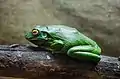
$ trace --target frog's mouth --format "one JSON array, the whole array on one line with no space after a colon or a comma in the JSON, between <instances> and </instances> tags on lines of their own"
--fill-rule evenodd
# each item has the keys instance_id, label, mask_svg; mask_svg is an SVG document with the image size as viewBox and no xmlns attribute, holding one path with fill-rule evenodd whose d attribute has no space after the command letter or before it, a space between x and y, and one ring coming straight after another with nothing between
<instances>
[{"instance_id":1,"label":"frog's mouth","mask_svg":"<svg viewBox=\"0 0 120 79\"><path fill-rule=\"evenodd\" d=\"M40 45L39 46L46 44L44 43L47 43L47 41L43 39L38 40L37 38L33 38L29 40L31 42L36 45Z\"/></svg>"}]
</instances>

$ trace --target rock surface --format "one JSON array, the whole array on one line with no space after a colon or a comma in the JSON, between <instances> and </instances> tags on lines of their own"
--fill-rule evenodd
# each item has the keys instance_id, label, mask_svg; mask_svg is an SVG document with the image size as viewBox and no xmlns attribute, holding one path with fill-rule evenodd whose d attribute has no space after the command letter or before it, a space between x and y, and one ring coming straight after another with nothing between
<instances>
[{"instance_id":1,"label":"rock surface","mask_svg":"<svg viewBox=\"0 0 120 79\"><path fill-rule=\"evenodd\" d=\"M10 43L27 43L23 36L25 32L31 29L34 25L39 24L63 24L68 25L72 27L74 27L78 29L86 35L95 40L101 46L103 50L103 54L109 55L116 56L120 55L120 48L119 50L120 44L120 31L119 33L120 27L120 0L48 0L11 0L13 1L7 0L1 0L0 3L0 42L1 44Z\"/></svg>"}]
</instances>

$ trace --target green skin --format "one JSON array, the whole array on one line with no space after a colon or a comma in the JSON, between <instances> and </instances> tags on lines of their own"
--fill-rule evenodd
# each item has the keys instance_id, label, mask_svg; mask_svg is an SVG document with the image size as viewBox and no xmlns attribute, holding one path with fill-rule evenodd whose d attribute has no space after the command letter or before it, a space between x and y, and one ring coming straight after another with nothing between
<instances>
[{"instance_id":1,"label":"green skin","mask_svg":"<svg viewBox=\"0 0 120 79\"><path fill-rule=\"evenodd\" d=\"M36 45L41 47L46 48L49 50L50 50L55 53L64 53L73 58L80 60L91 61L96 63L100 61L101 48L97 45L95 41L92 40L78 31L77 29L62 25L58 25L42 26L38 26L38 25L33 28L37 30L40 32L36 35L35 35L31 32L26 33L25 36L26 39Z\"/></svg>"}]
</instances>

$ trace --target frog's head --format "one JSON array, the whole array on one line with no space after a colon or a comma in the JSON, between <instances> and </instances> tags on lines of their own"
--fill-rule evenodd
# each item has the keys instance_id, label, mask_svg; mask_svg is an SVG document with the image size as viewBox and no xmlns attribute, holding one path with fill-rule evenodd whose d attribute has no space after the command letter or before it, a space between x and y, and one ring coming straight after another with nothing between
<instances>
[{"instance_id":1,"label":"frog's head","mask_svg":"<svg viewBox=\"0 0 120 79\"><path fill-rule=\"evenodd\" d=\"M43 45L46 43L49 43L51 39L51 37L48 32L44 31L42 31L44 30L39 27L41 26L36 26L36 27L32 29L32 31L25 34L25 38L29 41L36 45L40 45L38 46Z\"/></svg>"}]
</instances>

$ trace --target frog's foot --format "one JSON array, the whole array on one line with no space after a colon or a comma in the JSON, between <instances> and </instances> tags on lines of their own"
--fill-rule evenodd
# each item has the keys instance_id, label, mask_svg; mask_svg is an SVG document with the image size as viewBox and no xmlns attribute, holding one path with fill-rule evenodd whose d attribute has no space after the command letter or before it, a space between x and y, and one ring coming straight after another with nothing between
<instances>
[{"instance_id":1,"label":"frog's foot","mask_svg":"<svg viewBox=\"0 0 120 79\"><path fill-rule=\"evenodd\" d=\"M87 46L77 46L73 47L68 50L67 55L73 58L79 59L80 60L91 61L96 63L100 61L100 52L98 48L98 51L93 52L95 51L93 50L97 50L97 49L89 45Z\"/></svg>"}]
</instances>

